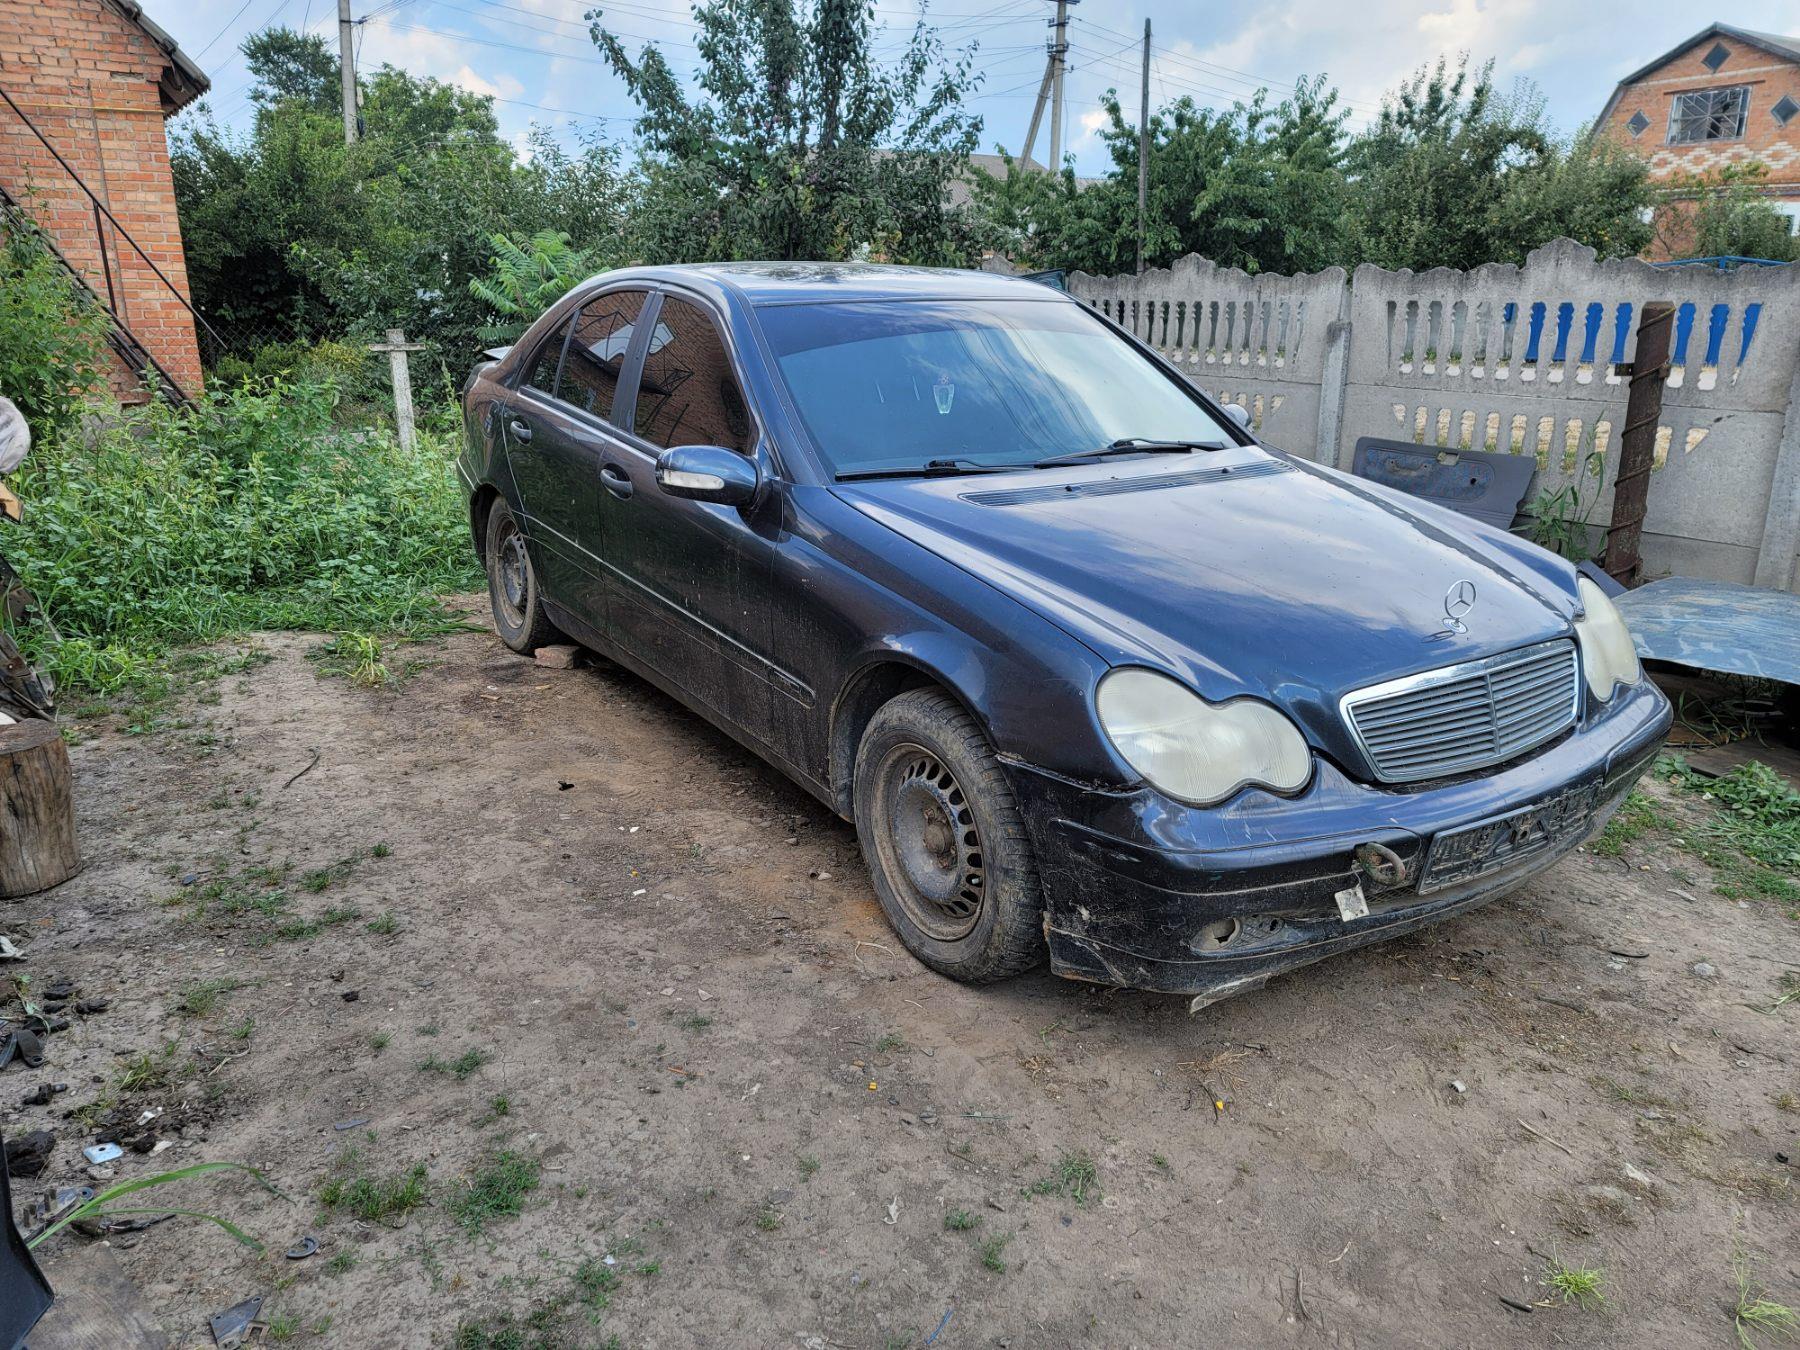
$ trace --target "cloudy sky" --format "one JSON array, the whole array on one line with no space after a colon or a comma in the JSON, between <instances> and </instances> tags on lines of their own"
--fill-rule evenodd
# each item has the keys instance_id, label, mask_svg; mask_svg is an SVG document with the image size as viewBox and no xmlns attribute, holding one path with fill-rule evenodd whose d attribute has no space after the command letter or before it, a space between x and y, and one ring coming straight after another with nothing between
<instances>
[{"instance_id":1,"label":"cloudy sky","mask_svg":"<svg viewBox=\"0 0 1800 1350\"><path fill-rule=\"evenodd\" d=\"M1567 130L1596 115L1616 80L1705 26L1699 10L1672 0L1598 0L1572 5L1560 0L1289 0L1284 4L1201 6L1174 0L1089 1L1072 6L1065 141L1081 172L1100 172L1105 162L1094 134L1099 98L1109 86L1135 91L1143 20L1153 22L1152 103L1185 95L1223 107L1265 85L1278 92L1303 76L1325 72L1349 104L1354 128L1378 109L1382 92L1422 62L1467 51L1477 62L1492 58L1501 85L1528 78L1542 89L1554 119ZM583 14L595 0L354 0L361 69L387 62L494 96L502 128L517 139L536 120L568 139L597 132L619 140L631 137L631 104L588 40ZM999 143L1016 152L1023 140L1043 66L1050 0L935 0L930 17L957 46L977 42L983 82L972 104L984 119L983 150ZM238 44L259 28L281 23L336 38L336 0L146 0L146 8L212 77L211 109L223 122L241 124L249 115L248 82ZM693 70L695 27L685 0L615 0L604 5L609 26L633 46L655 40L679 72ZM1751 29L1800 34L1800 0L1742 0L1724 20ZM877 51L894 51L918 12L917 0L877 0L877 18L889 27ZM1047 151L1047 118L1036 155Z\"/></svg>"}]
</instances>

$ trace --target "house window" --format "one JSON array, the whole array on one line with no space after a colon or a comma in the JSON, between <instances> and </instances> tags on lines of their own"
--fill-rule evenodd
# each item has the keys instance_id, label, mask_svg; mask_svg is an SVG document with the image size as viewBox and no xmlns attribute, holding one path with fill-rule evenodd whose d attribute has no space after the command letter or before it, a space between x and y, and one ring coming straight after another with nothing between
<instances>
[{"instance_id":1,"label":"house window","mask_svg":"<svg viewBox=\"0 0 1800 1350\"><path fill-rule=\"evenodd\" d=\"M1649 120L1641 110L1633 114L1626 124L1631 134L1635 137L1641 136L1646 129L1651 125Z\"/></svg>"},{"instance_id":2,"label":"house window","mask_svg":"<svg viewBox=\"0 0 1800 1350\"><path fill-rule=\"evenodd\" d=\"M1785 127L1800 111L1800 104L1792 96L1784 95L1781 100L1777 102L1771 110L1772 115L1779 125Z\"/></svg>"},{"instance_id":3,"label":"house window","mask_svg":"<svg viewBox=\"0 0 1800 1350\"><path fill-rule=\"evenodd\" d=\"M1741 138L1744 132L1749 102L1749 86L1736 86L1677 95L1672 102L1667 143L1672 145L1689 144Z\"/></svg>"},{"instance_id":4,"label":"house window","mask_svg":"<svg viewBox=\"0 0 1800 1350\"><path fill-rule=\"evenodd\" d=\"M1721 44L1716 43L1703 59L1703 63L1710 71L1717 72L1729 58L1731 52Z\"/></svg>"}]
</instances>

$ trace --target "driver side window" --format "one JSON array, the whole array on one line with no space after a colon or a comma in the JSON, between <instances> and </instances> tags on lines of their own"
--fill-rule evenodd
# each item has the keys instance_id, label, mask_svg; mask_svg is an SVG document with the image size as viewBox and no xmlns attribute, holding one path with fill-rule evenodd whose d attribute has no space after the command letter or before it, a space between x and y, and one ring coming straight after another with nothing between
<instances>
[{"instance_id":1,"label":"driver side window","mask_svg":"<svg viewBox=\"0 0 1800 1350\"><path fill-rule=\"evenodd\" d=\"M635 408L635 432L664 449L685 445L717 445L748 454L754 434L753 422L723 341L710 315L704 309L673 296L665 296L644 361Z\"/></svg>"}]
</instances>

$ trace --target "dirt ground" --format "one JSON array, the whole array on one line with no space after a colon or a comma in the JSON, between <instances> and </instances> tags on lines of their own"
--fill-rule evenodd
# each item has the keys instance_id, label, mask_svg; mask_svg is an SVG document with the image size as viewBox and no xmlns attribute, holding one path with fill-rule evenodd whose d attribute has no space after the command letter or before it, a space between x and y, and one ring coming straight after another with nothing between
<instances>
[{"instance_id":1,"label":"dirt ground","mask_svg":"<svg viewBox=\"0 0 1800 1350\"><path fill-rule=\"evenodd\" d=\"M87 1180L79 1150L99 1130L171 1140L172 1148L112 1164L117 1179L211 1159L253 1163L283 1195L235 1175L186 1181L153 1197L229 1218L270 1245L262 1257L194 1218L110 1239L174 1345L208 1345L207 1315L261 1293L270 1340L351 1346L597 1346L1734 1345L1739 1273L1800 1306L1800 1213L1795 1188L1800 1003L1764 1012L1800 956L1800 924L1778 907L1722 899L1701 864L1656 834L1612 858L1576 853L1522 893L1421 935L1324 963L1190 1018L1182 1001L1029 976L995 988L960 988L915 964L883 925L850 827L659 692L615 669L544 670L473 631L388 655L418 667L389 689L322 676L303 635L258 639L268 661L199 686L157 722L104 720L73 749L86 871L52 893L0 905L38 990L60 974L109 1007L51 1038L44 1068L0 1073L0 1125L9 1137L50 1123L60 1137L44 1178L14 1184L18 1200ZM403 1179L422 1164L417 1208L359 1219L342 1183ZM1546 1284L1554 1262L1603 1271L1603 1304L1564 1304ZM21 1095L52 1080L72 1086L48 1106L18 1107ZM87 1237L65 1234L46 1249L48 1276ZM1689 821L1696 804L1655 787L1664 809ZM281 1251L310 1233L320 1253L292 1262Z\"/></svg>"}]
</instances>

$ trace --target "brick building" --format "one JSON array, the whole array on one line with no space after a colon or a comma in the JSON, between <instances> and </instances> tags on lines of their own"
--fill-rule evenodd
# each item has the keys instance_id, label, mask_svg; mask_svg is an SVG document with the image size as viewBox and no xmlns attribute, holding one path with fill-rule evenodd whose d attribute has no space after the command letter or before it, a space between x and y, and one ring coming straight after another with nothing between
<instances>
[{"instance_id":1,"label":"brick building","mask_svg":"<svg viewBox=\"0 0 1800 1350\"><path fill-rule=\"evenodd\" d=\"M1790 219L1800 224L1800 38L1756 32L1715 23L1622 80L1600 114L1599 127L1648 159L1652 178L1673 187L1691 178L1715 174L1728 166L1761 162L1768 172L1759 190ZM1678 194L1659 207L1653 260L1690 252L1691 233L1682 228L1688 205Z\"/></svg>"},{"instance_id":2,"label":"brick building","mask_svg":"<svg viewBox=\"0 0 1800 1350\"><path fill-rule=\"evenodd\" d=\"M207 91L207 77L132 0L0 0L0 197L37 222L71 266L115 316L116 388L127 397L140 389L130 367L143 364L144 353L184 390L198 393L202 374L174 196L164 121Z\"/></svg>"}]
</instances>

